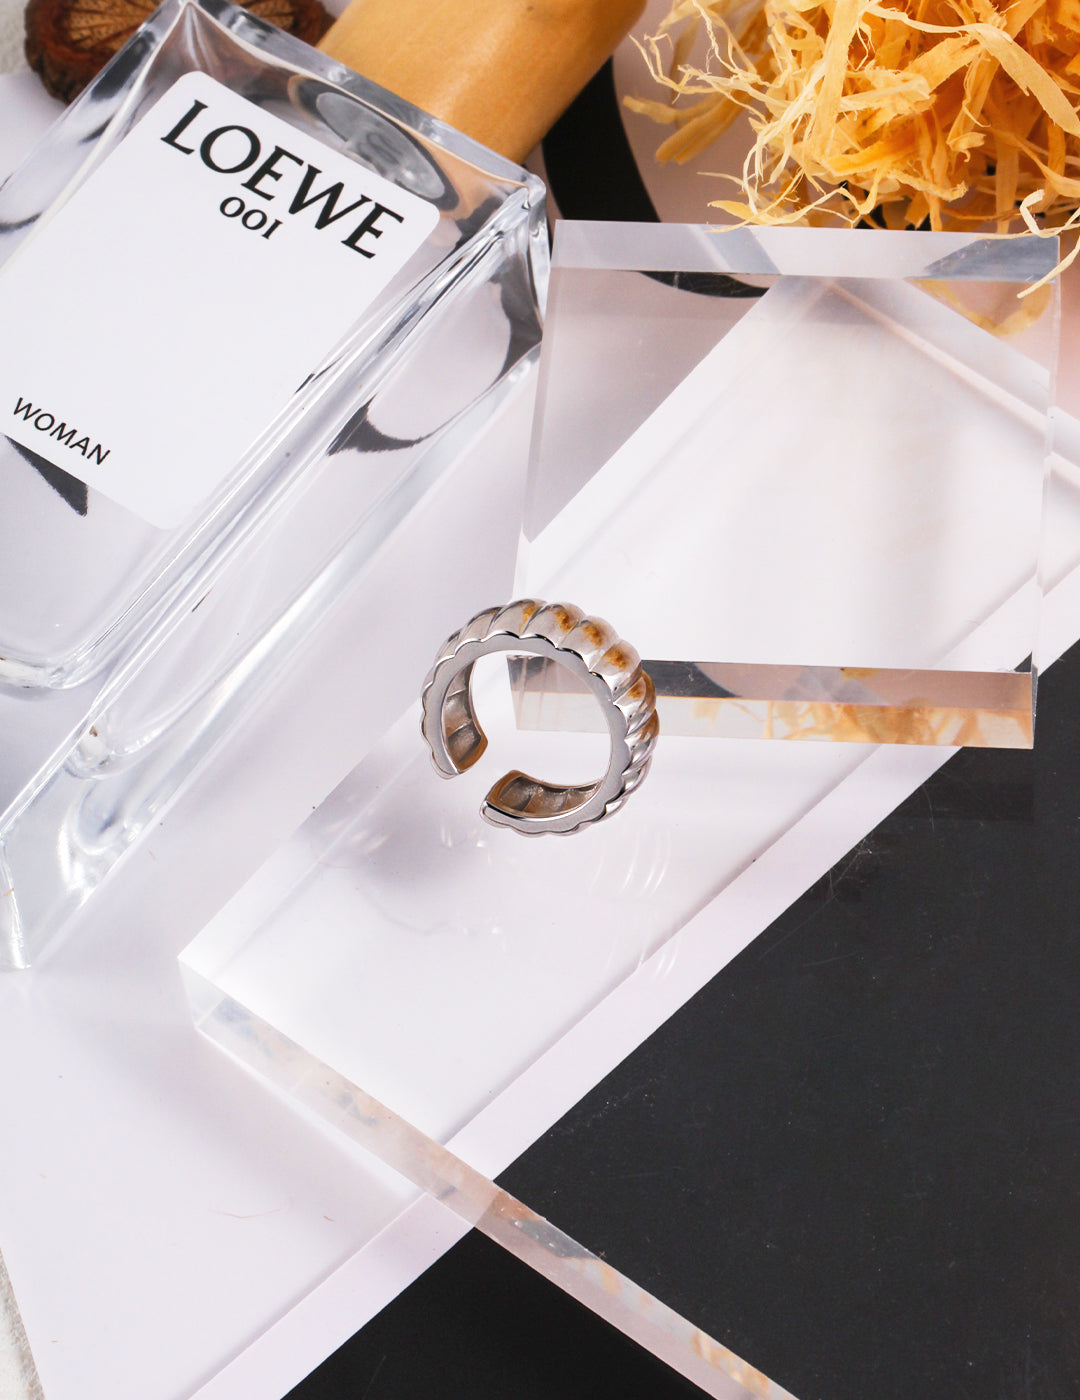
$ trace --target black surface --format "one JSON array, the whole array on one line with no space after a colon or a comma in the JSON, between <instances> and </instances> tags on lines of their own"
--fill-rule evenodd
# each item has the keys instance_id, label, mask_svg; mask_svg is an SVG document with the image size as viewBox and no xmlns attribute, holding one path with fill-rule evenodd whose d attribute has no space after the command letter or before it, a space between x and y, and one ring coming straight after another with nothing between
<instances>
[{"instance_id":1,"label":"black surface","mask_svg":"<svg viewBox=\"0 0 1080 1400\"><path fill-rule=\"evenodd\" d=\"M610 1396L625 1400L698 1400L703 1393L484 1237L474 1231L294 1391L287 1400L480 1400L511 1397L515 1400L593 1400Z\"/></svg>"},{"instance_id":2,"label":"black surface","mask_svg":"<svg viewBox=\"0 0 1080 1400\"><path fill-rule=\"evenodd\" d=\"M1080 964L1080 648L1042 678L1035 753L965 751L958 755L503 1175L502 1184L791 1389L802 1400L881 1400L944 1395L953 1400L1056 1400L1080 1396ZM652 1395L659 1400L695 1392L493 1247L470 1237L297 1391L296 1400L328 1397Z\"/></svg>"},{"instance_id":3,"label":"black surface","mask_svg":"<svg viewBox=\"0 0 1080 1400\"><path fill-rule=\"evenodd\" d=\"M612 62L609 58L545 136L542 145L548 188L558 209L566 218L656 222L659 217L638 169L621 120Z\"/></svg>"}]
</instances>

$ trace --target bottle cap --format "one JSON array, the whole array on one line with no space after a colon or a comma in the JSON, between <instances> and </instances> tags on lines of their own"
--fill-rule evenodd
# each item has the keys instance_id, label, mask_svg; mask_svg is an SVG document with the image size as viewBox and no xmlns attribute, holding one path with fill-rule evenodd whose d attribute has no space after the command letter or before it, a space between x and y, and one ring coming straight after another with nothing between
<instances>
[{"instance_id":1,"label":"bottle cap","mask_svg":"<svg viewBox=\"0 0 1080 1400\"><path fill-rule=\"evenodd\" d=\"M644 0L467 0L354 0L321 41L319 48L357 72L514 161L521 161L608 57L644 9Z\"/></svg>"}]
</instances>

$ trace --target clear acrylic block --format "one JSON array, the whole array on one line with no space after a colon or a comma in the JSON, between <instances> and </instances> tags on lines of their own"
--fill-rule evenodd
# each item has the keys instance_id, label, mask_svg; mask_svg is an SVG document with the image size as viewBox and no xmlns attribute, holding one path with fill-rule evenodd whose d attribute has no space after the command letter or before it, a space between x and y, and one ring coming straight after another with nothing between
<instances>
[{"instance_id":1,"label":"clear acrylic block","mask_svg":"<svg viewBox=\"0 0 1080 1400\"><path fill-rule=\"evenodd\" d=\"M543 186L534 177L225 0L167 0L0 190L0 295L18 300L20 276L72 206L127 148L124 140L197 74L238 98L284 142L312 142L327 170L344 160L360 181L378 178L425 211L428 231L385 285L362 297L347 284L332 311L345 333L319 348L222 476L183 502L163 525L111 492L64 470L24 441L0 437L0 886L0 965L24 966L95 888L213 744L228 734L247 706L270 693L283 665L304 665L299 650L362 570L396 541L409 514L473 449L490 417L536 359L548 261ZM117 376L166 355L178 320L175 291L197 302L201 289L190 268L159 257L155 243L130 240L130 274L118 290L137 319L130 332L108 320L109 289L87 284L87 295L105 308L88 331L65 313L80 267L64 265L41 291L41 324L33 343L47 362L51 337L87 337L83 363L95 358L94 323L119 340ZM279 303L304 320L305 279L276 294L252 275L247 291L272 336ZM180 373L165 395L178 436L211 410ZM387 712L341 763L346 769L407 701L413 686L386 667ZM319 170L293 203L319 230L342 215L322 202ZM402 630L434 636L455 620L428 599L421 618L413 601ZM153 478L172 446L164 410L137 471ZM65 425L34 411L43 453ZM258 192L275 194L278 175L295 167L280 156ZM241 384L246 364L224 344L223 364ZM227 173L213 196L233 198ZM333 686L333 677L312 674L312 685Z\"/></svg>"},{"instance_id":2,"label":"clear acrylic block","mask_svg":"<svg viewBox=\"0 0 1080 1400\"><path fill-rule=\"evenodd\" d=\"M661 727L668 734L1018 746L1031 744L1044 482L1058 337L1057 283L1035 288L1057 261L1054 241L850 230L686 228L564 223L557 232L517 595L572 600L608 619L639 649L661 695ZM564 688L566 669L531 659L519 669L522 723L578 727L591 711Z\"/></svg>"},{"instance_id":3,"label":"clear acrylic block","mask_svg":"<svg viewBox=\"0 0 1080 1400\"><path fill-rule=\"evenodd\" d=\"M414 704L319 809L183 952L181 965L196 1025L231 1054L426 1189L716 1396L781 1398L788 1393L677 1304L678 1290L641 1284L496 1185L495 1177L607 1071L729 961L949 755L942 743L900 751L864 743L761 743L754 725L724 742L704 743L692 726L663 728L648 779L619 814L568 839L526 840L482 821L479 806L491 776L512 765L566 783L596 776L606 743L560 711L544 728L522 710L567 700L490 656L477 664L473 696L491 747L477 769L444 783L433 773ZM553 359L543 366L518 590L594 605L576 586L591 581L594 545L607 568L660 574L649 531L625 532L626 511L671 506L670 487L649 505L649 490L680 457L659 452L636 477L604 478L622 445L717 343L717 321L737 325L750 310L715 296L718 257L737 259L740 277L832 278L836 244L813 236L726 242L705 230L645 230L653 252L637 273L639 230L570 229L577 257L595 235L631 240L609 291L592 298L583 282L558 277L545 357L557 356L563 315L594 334L575 343L561 382L566 413L552 417ZM1040 591L1074 592L1080 567L1080 434L1074 421L1057 413L1046 530L1042 521L1047 414L1057 319L1050 304L1010 341L991 340L980 369L958 357L973 324L948 302L906 284L878 326L963 405L973 393L1017 450L986 465L945 461L961 494L946 517L968 547L963 505L976 513L975 540L1000 539L1002 557L980 565L978 589L952 595L928 642L895 613L892 649L859 653L868 666L939 669L957 688L955 705L990 725L972 690L1015 667L1030 697ZM726 627L744 628L749 667L793 665L784 629L758 637L718 603L712 575L687 570L698 585L677 608L671 592L630 589L645 652L715 656ZM919 238L891 243L901 283L934 270L924 251L979 272L959 293L979 297L979 314L1001 317L985 287L998 288L1010 314L1016 290L1052 266L1052 246ZM924 299L931 324L943 308L954 337L944 367L906 320L910 293ZM693 492L680 485L674 520L710 538L724 512L699 522L707 480ZM842 554L844 595L881 604L884 594ZM620 366L647 345L657 374L648 395ZM684 290L658 252L670 239L674 265L708 275ZM884 245L845 242L845 278L859 280L858 257ZM865 622L858 608L853 619L827 619L841 649ZM632 641L634 619L621 590L608 615ZM814 663L842 664L823 629ZM861 540L859 558L876 564L883 536ZM1030 743L1030 711L1006 720ZM822 476L834 465L816 446L809 456ZM835 522L837 532L870 527L859 517ZM869 298L860 294L853 309L864 328ZM842 297L836 312L848 327L853 303ZM746 462L747 496L762 483Z\"/></svg>"},{"instance_id":4,"label":"clear acrylic block","mask_svg":"<svg viewBox=\"0 0 1080 1400\"><path fill-rule=\"evenodd\" d=\"M196 1024L207 1036L293 1098L372 1151L718 1396L784 1398L785 1391L634 1283L494 1185L493 1178L559 1115L566 1058L586 1063L620 1040L618 997L629 990L656 1015L694 970L726 961L753 933L739 919L691 953L679 936L710 897L772 850L805 811L820 805L864 756L857 746L716 744L701 763L699 740L675 738L662 746L643 790L613 819L573 838L528 840L484 824L478 810L484 782L440 782L419 739L418 715L411 710L297 833L183 952L180 964ZM505 666L474 682L496 765L501 754L543 773L593 766L592 736L530 734L516 730Z\"/></svg>"}]
</instances>

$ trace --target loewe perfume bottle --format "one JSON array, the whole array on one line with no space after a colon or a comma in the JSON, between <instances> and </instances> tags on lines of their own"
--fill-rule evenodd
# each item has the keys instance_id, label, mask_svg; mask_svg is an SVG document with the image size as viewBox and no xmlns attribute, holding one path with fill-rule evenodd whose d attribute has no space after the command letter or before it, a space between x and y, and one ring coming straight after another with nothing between
<instances>
[{"instance_id":1,"label":"loewe perfume bottle","mask_svg":"<svg viewBox=\"0 0 1080 1400\"><path fill-rule=\"evenodd\" d=\"M21 966L95 887L203 755L316 624L326 607L466 444L537 348L547 263L542 185L509 160L224 0L167 0L0 191L0 824L0 962ZM609 16L608 28L583 45L594 68L633 17L634 6L585 4ZM506 146L515 157L552 115L526 93ZM338 25L343 48L357 25L348 15ZM367 40L385 24L374 6Z\"/></svg>"}]
</instances>

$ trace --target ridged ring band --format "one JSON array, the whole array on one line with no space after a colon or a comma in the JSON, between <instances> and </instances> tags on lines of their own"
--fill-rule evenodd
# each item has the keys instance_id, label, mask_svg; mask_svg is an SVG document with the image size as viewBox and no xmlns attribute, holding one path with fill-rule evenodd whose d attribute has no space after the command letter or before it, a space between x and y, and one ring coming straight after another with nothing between
<instances>
[{"instance_id":1,"label":"ridged ring band","mask_svg":"<svg viewBox=\"0 0 1080 1400\"><path fill-rule=\"evenodd\" d=\"M596 782L575 786L553 786L515 770L503 775L489 791L480 810L486 820L528 835L572 833L617 811L647 773L659 731L654 689L635 649L620 638L609 624L569 604L548 604L526 599L481 611L443 644L424 683L422 730L439 775L449 779L471 768L484 753L488 741L473 711L471 696L472 669L480 657L498 652L533 654L557 661L580 677L600 702L612 738L608 771Z\"/></svg>"}]
</instances>

